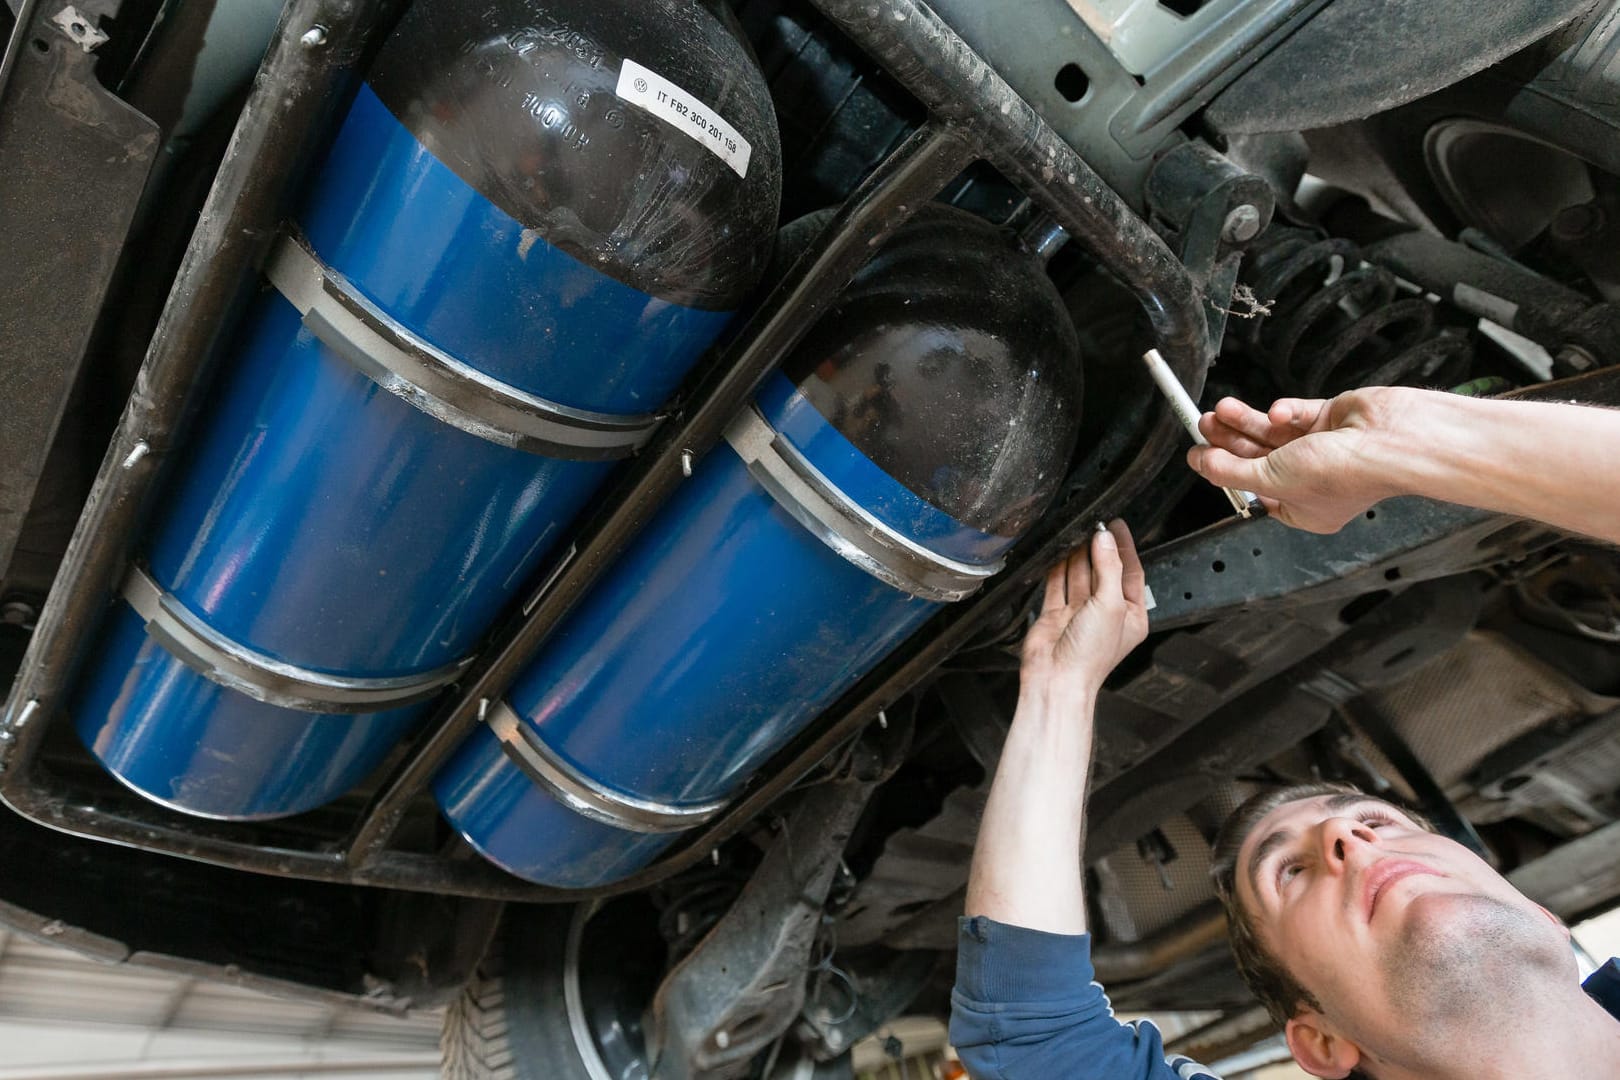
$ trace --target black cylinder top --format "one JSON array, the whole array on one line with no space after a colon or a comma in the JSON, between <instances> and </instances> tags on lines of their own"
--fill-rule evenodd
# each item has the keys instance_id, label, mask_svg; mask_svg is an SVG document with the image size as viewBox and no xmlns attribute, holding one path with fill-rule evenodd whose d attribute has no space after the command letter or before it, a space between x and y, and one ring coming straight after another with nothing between
<instances>
[{"instance_id":1,"label":"black cylinder top","mask_svg":"<svg viewBox=\"0 0 1620 1080\"><path fill-rule=\"evenodd\" d=\"M763 273L778 212L781 176L779 140L769 91L728 8L679 0L416 0L382 48L368 80L387 108L440 160L503 211L574 257L650 295L694 307L725 310L737 307ZM650 72L650 111L615 93L626 60ZM751 145L744 177L721 155L728 125ZM688 133L702 124L702 140Z\"/></svg>"},{"instance_id":2,"label":"black cylinder top","mask_svg":"<svg viewBox=\"0 0 1620 1080\"><path fill-rule=\"evenodd\" d=\"M784 368L810 403L871 460L916 494L964 524L1001 536L1018 536L1045 510L1064 476L1078 436L1082 379L1076 332L1040 260L1018 245L1010 232L949 206L930 203L899 229L795 350ZM796 221L785 233L806 231ZM782 247L796 246L785 234Z\"/></svg>"}]
</instances>

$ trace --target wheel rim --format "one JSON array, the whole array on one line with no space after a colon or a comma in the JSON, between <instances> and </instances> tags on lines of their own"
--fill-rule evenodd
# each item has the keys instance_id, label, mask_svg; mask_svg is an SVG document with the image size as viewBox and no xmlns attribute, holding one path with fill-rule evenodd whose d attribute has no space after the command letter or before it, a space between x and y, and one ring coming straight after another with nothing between
<instances>
[{"instance_id":1,"label":"wheel rim","mask_svg":"<svg viewBox=\"0 0 1620 1080\"><path fill-rule=\"evenodd\" d=\"M660 971L645 958L661 954L662 945L650 917L637 919L627 909L636 907L634 900L607 903L593 902L576 907L565 944L563 988L568 1024L578 1058L591 1080L646 1080L648 1073L642 1029L642 1010L656 988ZM592 958L588 967L580 962L583 956ZM611 981L603 972L613 973Z\"/></svg>"}]
</instances>

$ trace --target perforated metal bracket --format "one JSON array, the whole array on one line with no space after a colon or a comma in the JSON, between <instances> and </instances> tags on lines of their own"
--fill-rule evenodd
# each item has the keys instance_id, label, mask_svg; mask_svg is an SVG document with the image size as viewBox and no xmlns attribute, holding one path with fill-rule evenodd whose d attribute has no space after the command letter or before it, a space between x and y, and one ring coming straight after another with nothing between
<instances>
[{"instance_id":1,"label":"perforated metal bracket","mask_svg":"<svg viewBox=\"0 0 1620 1080\"><path fill-rule=\"evenodd\" d=\"M683 831L709 821L726 806L725 799L686 806L638 798L607 786L587 776L555 752L505 701L498 701L483 708L483 720L500 742L504 752L533 782L580 815L615 828L643 834L657 834Z\"/></svg>"},{"instance_id":2,"label":"perforated metal bracket","mask_svg":"<svg viewBox=\"0 0 1620 1080\"><path fill-rule=\"evenodd\" d=\"M949 559L912 541L866 511L840 491L773 430L752 406L743 410L725 431L725 438L746 464L750 473L782 508L841 556L891 586L928 601L951 602L970 596L1003 567L1003 560L982 566Z\"/></svg>"},{"instance_id":3,"label":"perforated metal bracket","mask_svg":"<svg viewBox=\"0 0 1620 1080\"><path fill-rule=\"evenodd\" d=\"M368 678L334 675L283 662L234 642L210 627L165 590L143 569L135 566L126 578L122 590L124 597L145 622L148 635L172 655L208 679L261 702L302 711L326 713L367 713L402 707L430 698L459 676L471 662L472 656L425 673L396 677Z\"/></svg>"},{"instance_id":4,"label":"perforated metal bracket","mask_svg":"<svg viewBox=\"0 0 1620 1080\"><path fill-rule=\"evenodd\" d=\"M592 412L555 403L495 379L425 341L361 294L344 276L322 262L300 239L289 235L278 240L264 266L267 279L300 313L307 328L323 343L387 391L446 424L489 441L546 456L580 460L600 460L629 456L650 438L660 419L654 414L621 415Z\"/></svg>"}]
</instances>

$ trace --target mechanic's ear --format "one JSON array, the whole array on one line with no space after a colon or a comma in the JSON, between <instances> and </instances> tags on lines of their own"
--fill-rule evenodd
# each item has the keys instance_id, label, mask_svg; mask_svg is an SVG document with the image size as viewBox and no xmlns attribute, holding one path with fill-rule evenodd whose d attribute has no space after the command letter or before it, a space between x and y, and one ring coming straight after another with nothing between
<instances>
[{"instance_id":1,"label":"mechanic's ear","mask_svg":"<svg viewBox=\"0 0 1620 1080\"><path fill-rule=\"evenodd\" d=\"M1285 1026L1285 1038L1296 1063L1308 1073L1324 1080L1344 1080L1360 1061L1361 1055L1357 1047L1332 1031L1319 1014L1307 1011L1289 1020Z\"/></svg>"}]
</instances>

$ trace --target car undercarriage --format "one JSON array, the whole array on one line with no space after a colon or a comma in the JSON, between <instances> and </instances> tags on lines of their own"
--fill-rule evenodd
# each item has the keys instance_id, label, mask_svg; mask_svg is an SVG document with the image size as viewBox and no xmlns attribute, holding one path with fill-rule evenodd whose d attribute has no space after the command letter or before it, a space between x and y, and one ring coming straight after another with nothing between
<instances>
[{"instance_id":1,"label":"car undercarriage","mask_svg":"<svg viewBox=\"0 0 1620 1080\"><path fill-rule=\"evenodd\" d=\"M1330 537L1302 533L1266 516L1243 517L1183 464L1184 434L1143 373L1141 352L1155 346L1198 400L1317 397L1374 384L1620 407L1620 82L1613 6L1591 2L1389 5L1347 0L1053 0L1003 7L949 0L757 0L581 6L537 0L488 5L492 38L520 55L602 60L578 25L701 10L756 66L780 150L779 204L739 203L781 233L774 259L626 456L524 576L459 667L417 693L425 717L372 768L316 807L253 819L169 805L110 768L70 715L107 647L100 628L127 599L176 657L185 623L141 610L130 589L167 491L224 410L250 309L275 290L287 243L325 244L289 229L365 77L391 105L387 45L416 9L386 0L84 0L76 6L20 0L0 73L0 656L9 682L0 746L0 920L90 955L401 1011L447 1005L447 1076L669 1077L847 1076L849 1048L903 1012L943 1015L974 834L1017 694L1018 651L1045 570L1105 518L1123 516L1137 537L1154 602L1149 635L1100 696L1085 859L1097 975L1120 1010L1217 1013L1171 1049L1213 1062L1273 1033L1236 974L1207 875L1211 838L1230 809L1267 783L1341 779L1413 807L1569 922L1620 901L1620 563L1613 548L1499 515L1413 498L1383 502ZM435 806L435 780L473 734L494 730L510 766L556 796L556 763L502 729L514 685L715 459L741 451L736 420L816 328L849 319L867 266L933 219L943 202L1041 261L1079 347L1077 443L998 571L945 598L761 758L643 865L578 886L511 874ZM415 407L441 420L476 408L444 391L417 375ZM618 793L583 792L566 805L600 821L630 805ZM185 663L230 688L223 665L200 630ZM912 573L893 543L844 557ZM729 184L751 166L699 157ZM755 183L770 161L755 132Z\"/></svg>"}]
</instances>

